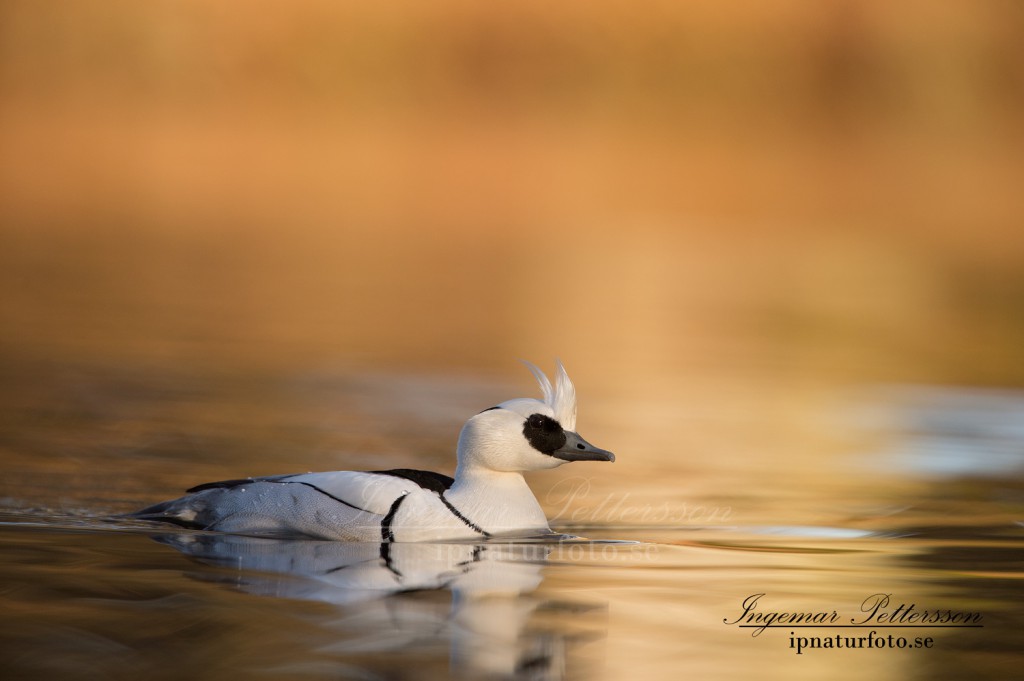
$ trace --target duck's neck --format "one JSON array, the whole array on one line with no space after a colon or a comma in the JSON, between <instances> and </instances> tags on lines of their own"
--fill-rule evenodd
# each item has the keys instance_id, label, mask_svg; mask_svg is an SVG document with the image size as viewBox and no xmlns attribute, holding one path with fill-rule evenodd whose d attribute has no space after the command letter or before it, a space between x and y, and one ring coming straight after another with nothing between
<instances>
[{"instance_id":1,"label":"duck's neck","mask_svg":"<svg viewBox=\"0 0 1024 681\"><path fill-rule=\"evenodd\" d=\"M546 516L520 472L503 472L471 465L460 462L456 471L454 484L444 496L465 515L492 534L513 532L528 533L549 531Z\"/></svg>"}]
</instances>

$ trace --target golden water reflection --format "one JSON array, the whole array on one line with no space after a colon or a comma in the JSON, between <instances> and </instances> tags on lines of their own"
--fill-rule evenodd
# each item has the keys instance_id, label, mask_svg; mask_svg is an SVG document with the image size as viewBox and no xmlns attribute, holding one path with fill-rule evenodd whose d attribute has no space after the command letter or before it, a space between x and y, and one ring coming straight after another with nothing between
<instances>
[{"instance_id":1,"label":"golden water reflection","mask_svg":"<svg viewBox=\"0 0 1024 681\"><path fill-rule=\"evenodd\" d=\"M1024 289L1021 12L1015 3L775 3L770 9L727 3L341 3L307 0L238 11L238 3L86 1L63 7L13 0L0 4L0 489L4 614L2 659L35 677L222 676L271 667L283 678L421 669L424 676L448 671L451 639L435 640L398 658L338 648L337 611L322 603L257 597L222 586L251 576L189 562L169 548L100 520L172 496L201 481L307 470L424 468L451 473L457 431L467 416L508 398L537 393L517 359L564 360L580 391L580 431L620 456L613 466L577 464L530 478L555 527L594 538L639 541L650 553L544 560L536 590L494 606L529 609L552 673L595 678L701 676L1007 678L1016 674L1020 559ZM850 602L881 589L944 606L981 609L993 623L982 632L946 633L935 651L839 652L796 659L779 638L745 639L719 622L750 591L767 591L782 608ZM416 596L415 618L428 624L451 609L450 590ZM520 660L519 641L485 662ZM390 635L378 617L365 634Z\"/></svg>"},{"instance_id":2,"label":"golden water reflection","mask_svg":"<svg viewBox=\"0 0 1024 681\"><path fill-rule=\"evenodd\" d=\"M257 671L270 678L318 677L402 673L405 677L618 678L626 672L670 679L681 670L717 680L756 673L765 678L863 678L956 678L970 668L980 678L1005 678L1014 674L1019 616L1013 606L1019 587L1016 575L983 572L1001 562L1019 572L1019 540L957 542L869 537L859 539L751 538L728 533L663 533L656 543L593 542L390 546L257 539L188 533L162 534L157 544L137 529L12 526L7 516L0 532L6 558L0 569L9 588L0 599L7 617L0 631L9 670L20 678L95 678L126 673L165 676L168 669L202 679ZM791 628L745 629L736 625L745 599L760 593L764 613L837 611L845 618L864 619L863 603L874 594L891 593L892 605L981 613L984 629L889 630L877 625L860 630L800 629L803 636L877 636L932 637L931 649L810 649L797 654ZM973 574L947 560L957 551L973 564Z\"/></svg>"}]
</instances>

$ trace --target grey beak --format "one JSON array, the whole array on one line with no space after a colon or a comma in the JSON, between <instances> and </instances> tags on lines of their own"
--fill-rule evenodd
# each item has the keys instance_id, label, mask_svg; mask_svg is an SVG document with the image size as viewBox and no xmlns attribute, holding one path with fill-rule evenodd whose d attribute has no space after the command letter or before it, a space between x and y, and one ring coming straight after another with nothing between
<instances>
[{"instance_id":1,"label":"grey beak","mask_svg":"<svg viewBox=\"0 0 1024 681\"><path fill-rule=\"evenodd\" d=\"M565 431L566 441L564 445L551 453L555 457L567 461L600 461L615 462L615 455L611 452L593 446L576 433L569 430Z\"/></svg>"}]
</instances>

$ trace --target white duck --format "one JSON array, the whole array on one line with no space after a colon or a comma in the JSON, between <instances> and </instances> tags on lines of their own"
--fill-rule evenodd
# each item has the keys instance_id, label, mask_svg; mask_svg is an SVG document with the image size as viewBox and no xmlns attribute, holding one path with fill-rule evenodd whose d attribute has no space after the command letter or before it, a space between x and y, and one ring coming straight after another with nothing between
<instances>
[{"instance_id":1,"label":"white duck","mask_svg":"<svg viewBox=\"0 0 1024 681\"><path fill-rule=\"evenodd\" d=\"M523 477L522 472L552 468L571 461L614 461L614 453L592 446L575 432L576 402L574 386L559 361L554 387L539 367L526 363L540 384L544 400L522 398L510 400L476 414L462 428L457 447L457 467L454 479L440 473L407 469L365 472L347 471L284 475L207 483L191 488L186 496L152 506L133 514L136 518L174 523L186 527L249 535L300 536L343 540L396 542L486 538L497 535L534 535L551 533L544 513Z\"/></svg>"}]
</instances>

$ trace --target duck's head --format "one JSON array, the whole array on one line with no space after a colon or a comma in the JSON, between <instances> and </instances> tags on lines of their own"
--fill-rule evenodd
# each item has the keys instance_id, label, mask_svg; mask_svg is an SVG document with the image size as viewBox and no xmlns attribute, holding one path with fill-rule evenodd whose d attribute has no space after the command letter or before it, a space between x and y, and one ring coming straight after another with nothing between
<instances>
[{"instance_id":1,"label":"duck's head","mask_svg":"<svg viewBox=\"0 0 1024 681\"><path fill-rule=\"evenodd\" d=\"M564 368L559 361L554 387L541 369L524 361L539 382L543 395L543 400L524 398L509 400L476 414L463 426L458 443L458 460L460 469L472 468L506 472L520 472L553 468L572 461L615 461L614 453L593 446L575 432L576 408L575 389Z\"/></svg>"}]
</instances>

